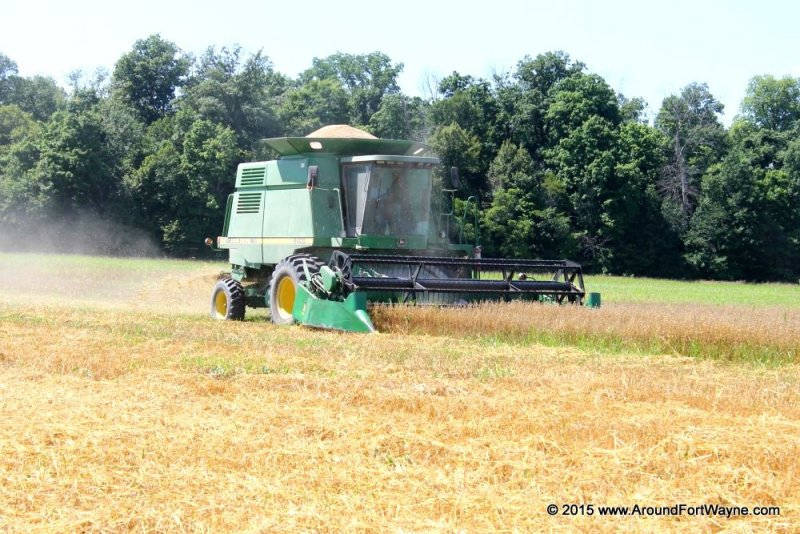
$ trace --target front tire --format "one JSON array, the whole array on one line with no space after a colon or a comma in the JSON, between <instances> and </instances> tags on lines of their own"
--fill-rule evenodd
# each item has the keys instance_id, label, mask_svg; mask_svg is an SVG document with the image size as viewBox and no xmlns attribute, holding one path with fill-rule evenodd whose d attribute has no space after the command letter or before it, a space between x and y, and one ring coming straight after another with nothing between
<instances>
[{"instance_id":1,"label":"front tire","mask_svg":"<svg viewBox=\"0 0 800 534\"><path fill-rule=\"evenodd\" d=\"M211 317L220 320L243 320L245 315L245 301L244 290L241 284L237 281L230 278L226 278L218 281L213 290L211 300L211 308L210 313Z\"/></svg>"},{"instance_id":2,"label":"front tire","mask_svg":"<svg viewBox=\"0 0 800 534\"><path fill-rule=\"evenodd\" d=\"M292 313L298 284L307 280L303 262L307 266L309 274L313 275L318 272L323 263L317 258L309 254L296 254L287 257L277 264L270 280L269 294L270 314L273 323L286 325L295 323Z\"/></svg>"}]
</instances>

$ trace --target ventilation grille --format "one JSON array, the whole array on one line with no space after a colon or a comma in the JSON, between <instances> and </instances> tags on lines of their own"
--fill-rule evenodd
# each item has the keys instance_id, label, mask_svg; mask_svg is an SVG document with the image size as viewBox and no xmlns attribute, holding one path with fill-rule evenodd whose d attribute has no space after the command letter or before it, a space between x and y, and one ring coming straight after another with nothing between
<instances>
[{"instance_id":1,"label":"ventilation grille","mask_svg":"<svg viewBox=\"0 0 800 534\"><path fill-rule=\"evenodd\" d=\"M253 193L239 193L236 210L237 214L257 213L260 211L261 193L255 192Z\"/></svg>"},{"instance_id":2,"label":"ventilation grille","mask_svg":"<svg viewBox=\"0 0 800 534\"><path fill-rule=\"evenodd\" d=\"M264 179L266 167L254 167L252 168L246 168L242 170L241 179L241 187L256 186L260 186L264 184Z\"/></svg>"}]
</instances>

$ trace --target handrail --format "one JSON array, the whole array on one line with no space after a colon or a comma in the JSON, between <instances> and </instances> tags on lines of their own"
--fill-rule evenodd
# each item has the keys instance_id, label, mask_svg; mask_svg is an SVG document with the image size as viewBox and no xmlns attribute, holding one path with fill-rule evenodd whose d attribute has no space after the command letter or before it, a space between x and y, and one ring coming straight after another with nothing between
<instances>
[{"instance_id":1,"label":"handrail","mask_svg":"<svg viewBox=\"0 0 800 534\"><path fill-rule=\"evenodd\" d=\"M475 241L474 246L479 246L480 237L479 224L479 213L477 197L473 195L468 197L465 203L460 226L459 243L462 244L464 240L464 229L469 208L471 201L474 206Z\"/></svg>"}]
</instances>

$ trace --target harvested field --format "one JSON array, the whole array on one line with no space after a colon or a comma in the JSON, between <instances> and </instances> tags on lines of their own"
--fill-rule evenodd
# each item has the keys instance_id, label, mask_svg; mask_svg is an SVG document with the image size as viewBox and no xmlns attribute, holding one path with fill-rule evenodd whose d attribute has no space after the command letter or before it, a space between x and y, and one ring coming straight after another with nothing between
<instances>
[{"instance_id":1,"label":"harvested field","mask_svg":"<svg viewBox=\"0 0 800 534\"><path fill-rule=\"evenodd\" d=\"M0 289L0 530L24 532L94 530L127 531L391 531L754 530L792 531L800 528L800 369L796 357L800 308L773 304L649 303L603 294L608 305L598 310L519 304L450 310L379 308L372 310L382 334L352 335L270 325L262 312L241 323L217 323L205 318L209 288L220 264L139 260L1 255L7 279L16 264L38 275ZM545 510L549 503L670 506L676 503L780 506L779 517L550 517Z\"/></svg>"}]
</instances>

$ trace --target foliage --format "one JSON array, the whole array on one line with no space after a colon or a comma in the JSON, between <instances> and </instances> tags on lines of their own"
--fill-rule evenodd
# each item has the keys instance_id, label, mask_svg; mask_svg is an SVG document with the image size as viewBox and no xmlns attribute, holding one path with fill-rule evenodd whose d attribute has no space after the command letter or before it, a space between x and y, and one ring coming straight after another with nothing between
<instances>
[{"instance_id":1,"label":"foliage","mask_svg":"<svg viewBox=\"0 0 800 534\"><path fill-rule=\"evenodd\" d=\"M337 80L348 96L348 104L349 122L358 125L367 125L372 115L377 112L385 96L400 93L397 78L403 68L403 63L392 63L391 58L380 52L358 55L348 54L340 52L324 58L314 58L311 67L300 75L300 83L304 84L316 80Z\"/></svg>"},{"instance_id":2,"label":"foliage","mask_svg":"<svg viewBox=\"0 0 800 534\"><path fill-rule=\"evenodd\" d=\"M243 59L240 47L228 48L224 47L219 50L210 47L196 63L179 100L178 106L190 109L205 119L224 125L236 132L240 148L247 150L256 150L259 139L281 134L281 128L276 115L276 99L286 91L288 83L284 76L274 71L271 61L259 51Z\"/></svg>"},{"instance_id":3,"label":"foliage","mask_svg":"<svg viewBox=\"0 0 800 534\"><path fill-rule=\"evenodd\" d=\"M536 161L540 159L542 150L550 146L546 130L545 115L550 105L551 91L559 81L582 73L586 67L581 63L572 61L568 54L560 51L541 54L533 58L526 56L517 65L516 71L510 76L497 77L498 124L498 135L509 139L528 150Z\"/></svg>"},{"instance_id":4,"label":"foliage","mask_svg":"<svg viewBox=\"0 0 800 534\"><path fill-rule=\"evenodd\" d=\"M0 105L14 105L33 116L37 120L47 120L55 111L63 106L65 99L65 93L52 78L41 76L35 76L28 78L18 76L18 66L13 60L0 53Z\"/></svg>"},{"instance_id":5,"label":"foliage","mask_svg":"<svg viewBox=\"0 0 800 534\"><path fill-rule=\"evenodd\" d=\"M427 103L418 97L410 97L400 94L390 94L383 97L380 107L370 118L368 128L376 137L395 139L411 139L424 142L427 133L425 120Z\"/></svg>"},{"instance_id":6,"label":"foliage","mask_svg":"<svg viewBox=\"0 0 800 534\"><path fill-rule=\"evenodd\" d=\"M786 138L776 132L765 131L745 122L739 122L730 130L731 149L721 162L713 166L703 178L701 202L692 219L691 227L687 236L687 259L702 275L721 278L757 280L791 279L797 276L797 266L800 259L800 218L796 208L800 199L800 174L796 165L799 145L795 140L786 148Z\"/></svg>"},{"instance_id":7,"label":"foliage","mask_svg":"<svg viewBox=\"0 0 800 534\"><path fill-rule=\"evenodd\" d=\"M429 141L432 148L441 159L443 171L455 166L460 169L460 187L457 187L462 194L471 192L484 190L484 177L479 173L480 157L480 141L475 135L465 130L455 122L448 125L439 127L434 133Z\"/></svg>"},{"instance_id":8,"label":"foliage","mask_svg":"<svg viewBox=\"0 0 800 534\"><path fill-rule=\"evenodd\" d=\"M720 121L722 106L704 83L693 83L663 100L650 126L644 99L618 94L604 79L561 50L522 58L511 71L483 79L453 71L439 81L426 99L401 93L397 80L404 66L380 51L363 54L337 53L313 60L311 66L294 78L278 73L263 52L248 54L238 47L209 48L195 59L156 33L138 41L116 62L110 80L102 70L87 82L79 71L72 75L69 95L47 76L21 77L16 62L0 53L0 221L9 232L46 217L67 221L93 215L153 236L163 250L175 255L198 255L202 238L218 233L237 162L274 157L260 139L282 135L305 135L324 125L350 123L383 138L406 138L428 143L442 160L435 176L434 209L449 210L444 189L452 188L457 219L469 206L469 215L455 231L469 241L479 237L488 256L568 257L583 263L588 270L636 275L766 280L798 280L800 267L800 81L791 77L756 76L750 81L738 120L727 130ZM450 179L451 166L459 168L457 183Z\"/></svg>"},{"instance_id":9,"label":"foliage","mask_svg":"<svg viewBox=\"0 0 800 534\"><path fill-rule=\"evenodd\" d=\"M27 137L31 137L38 126L32 115L24 111L15 105L5 105L0 107L0 150L9 145Z\"/></svg>"},{"instance_id":10,"label":"foliage","mask_svg":"<svg viewBox=\"0 0 800 534\"><path fill-rule=\"evenodd\" d=\"M139 217L150 224L145 228L160 240L167 251L178 254L196 252L205 236L216 234L222 225L223 209L230 187L230 179L241 156L235 133L229 128L205 119L197 118L186 112L181 112L175 117L156 124L148 130L148 140L154 151L145 157L141 165L129 178L127 184L130 194L141 200L137 203Z\"/></svg>"},{"instance_id":11,"label":"foliage","mask_svg":"<svg viewBox=\"0 0 800 534\"><path fill-rule=\"evenodd\" d=\"M565 256L573 256L577 251L575 237L571 231L570 220L566 215L551 207L545 207L535 201L534 197L524 191L514 188L499 190L495 195L491 205L484 213L482 224L482 238L486 245L486 254L490 257L547 258L559 258Z\"/></svg>"},{"instance_id":12,"label":"foliage","mask_svg":"<svg viewBox=\"0 0 800 534\"><path fill-rule=\"evenodd\" d=\"M636 122L644 124L648 123L647 119L645 116L645 111L647 108L647 104L645 100L639 97L629 98L620 93L617 96L618 104L621 118L625 122Z\"/></svg>"},{"instance_id":13,"label":"foliage","mask_svg":"<svg viewBox=\"0 0 800 534\"><path fill-rule=\"evenodd\" d=\"M659 186L664 196L665 213L672 214L672 225L680 231L684 231L697 203L700 176L722 155L725 131L718 119L724 107L711 94L706 84L692 83L685 87L679 95L672 95L664 99L662 106L655 120L655 125L669 140L665 147L669 155L667 164L664 168Z\"/></svg>"},{"instance_id":14,"label":"foliage","mask_svg":"<svg viewBox=\"0 0 800 534\"><path fill-rule=\"evenodd\" d=\"M114 162L109 149L108 138L103 127L103 118L95 106L88 109L73 109L56 112L44 127L38 142L40 153L39 159L33 171L34 189L40 197L41 202L49 209L61 213L74 213L86 209L102 214L113 211L115 201L119 194L120 177L113 172Z\"/></svg>"},{"instance_id":15,"label":"foliage","mask_svg":"<svg viewBox=\"0 0 800 534\"><path fill-rule=\"evenodd\" d=\"M529 153L525 150L509 141L505 141L501 146L489 167L488 180L493 191L499 191L503 189L514 188L531 192L538 196L540 184L538 184L533 161Z\"/></svg>"},{"instance_id":16,"label":"foliage","mask_svg":"<svg viewBox=\"0 0 800 534\"><path fill-rule=\"evenodd\" d=\"M121 99L135 109L145 123L150 123L171 111L176 88L182 84L188 72L189 62L174 43L167 41L156 34L135 42L131 51L123 55L116 63L113 74L113 82L114 89Z\"/></svg>"},{"instance_id":17,"label":"foliage","mask_svg":"<svg viewBox=\"0 0 800 534\"><path fill-rule=\"evenodd\" d=\"M289 135L305 135L327 124L338 124L347 123L349 114L348 96L345 90L337 80L329 79L312 80L302 86L288 90L283 99L279 112L279 117L284 126L284 132Z\"/></svg>"},{"instance_id":18,"label":"foliage","mask_svg":"<svg viewBox=\"0 0 800 534\"><path fill-rule=\"evenodd\" d=\"M477 140L477 158L473 163L467 174L469 183L472 191L481 195L485 194L489 188L486 178L489 163L494 157L499 143L495 133L497 106L490 84L484 80L478 80L454 72L439 83L439 93L445 97L432 103L430 111L431 122L436 126L456 125L471 137ZM438 132L434 132L435 138Z\"/></svg>"},{"instance_id":19,"label":"foliage","mask_svg":"<svg viewBox=\"0 0 800 534\"><path fill-rule=\"evenodd\" d=\"M769 75L753 77L748 86L746 95L742 103L743 116L761 128L782 131L790 130L800 118L800 79L785 77L779 79Z\"/></svg>"}]
</instances>

